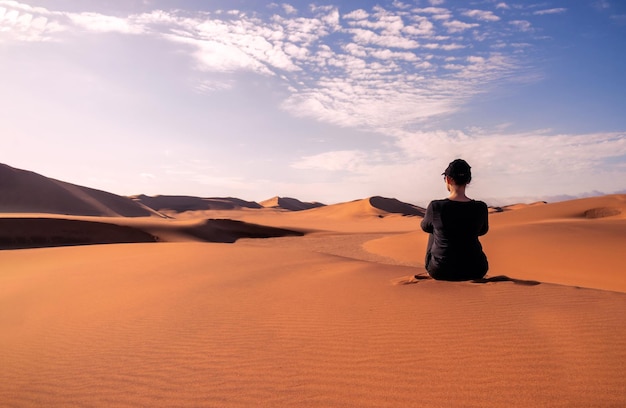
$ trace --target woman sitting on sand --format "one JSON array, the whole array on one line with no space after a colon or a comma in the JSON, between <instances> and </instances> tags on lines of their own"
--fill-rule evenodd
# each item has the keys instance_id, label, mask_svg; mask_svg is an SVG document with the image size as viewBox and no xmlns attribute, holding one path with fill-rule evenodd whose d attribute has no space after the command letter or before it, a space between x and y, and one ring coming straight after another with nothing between
<instances>
[{"instance_id":1,"label":"woman sitting on sand","mask_svg":"<svg viewBox=\"0 0 626 408\"><path fill-rule=\"evenodd\" d=\"M487 233L488 229L488 212L487 205L483 202L470 199L465 194L466 186L471 180L471 168L467 162L461 159L456 159L450 163L443 174L447 189L450 193L447 199L434 200L428 205L425 215L421 223L421 229L430 234L426 254L425 267L431 277L438 280L446 280L457 281L482 279L488 271L488 261L478 237Z\"/></svg>"}]
</instances>

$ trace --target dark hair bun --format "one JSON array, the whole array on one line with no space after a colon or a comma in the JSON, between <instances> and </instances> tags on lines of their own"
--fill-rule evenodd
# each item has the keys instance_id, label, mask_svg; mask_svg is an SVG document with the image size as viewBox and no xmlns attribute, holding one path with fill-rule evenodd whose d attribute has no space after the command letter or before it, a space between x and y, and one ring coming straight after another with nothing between
<instances>
[{"instance_id":1,"label":"dark hair bun","mask_svg":"<svg viewBox=\"0 0 626 408\"><path fill-rule=\"evenodd\" d=\"M460 159L456 159L450 163L446 169L442 174L452 178L457 185L464 185L469 183L472 179L471 172L471 168L469 164L464 160Z\"/></svg>"}]
</instances>

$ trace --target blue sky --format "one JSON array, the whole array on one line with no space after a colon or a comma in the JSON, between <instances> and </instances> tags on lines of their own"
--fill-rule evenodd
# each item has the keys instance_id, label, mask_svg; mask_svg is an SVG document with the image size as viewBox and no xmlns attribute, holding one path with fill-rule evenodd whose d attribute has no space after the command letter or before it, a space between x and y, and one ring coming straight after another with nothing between
<instances>
[{"instance_id":1,"label":"blue sky","mask_svg":"<svg viewBox=\"0 0 626 408\"><path fill-rule=\"evenodd\" d=\"M494 204L626 192L626 3L619 0L475 1L448 0L275 2L263 1L192 1L0 0L0 142L0 162L63 180L120 194L182 194L202 196L233 196L257 202L276 195L333 203L380 195L422 205L446 194L440 175L449 161L461 156L473 166L474 178L468 194Z\"/></svg>"}]
</instances>

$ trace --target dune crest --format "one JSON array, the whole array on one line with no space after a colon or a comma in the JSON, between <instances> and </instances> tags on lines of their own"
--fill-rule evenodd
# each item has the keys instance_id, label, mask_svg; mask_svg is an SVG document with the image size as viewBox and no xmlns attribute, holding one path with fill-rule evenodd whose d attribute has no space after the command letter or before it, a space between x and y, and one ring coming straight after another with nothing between
<instances>
[{"instance_id":1,"label":"dune crest","mask_svg":"<svg viewBox=\"0 0 626 408\"><path fill-rule=\"evenodd\" d=\"M400 214L410 216L423 216L425 213L425 209L417 206L400 201L394 198L387 198L379 196L373 196L368 199L369 203L373 207L391 214Z\"/></svg>"},{"instance_id":2,"label":"dune crest","mask_svg":"<svg viewBox=\"0 0 626 408\"><path fill-rule=\"evenodd\" d=\"M348 202L329 205L319 208L310 210L318 215L322 215L337 218L345 218L347 219L365 217L373 217L383 218L390 215L413 216L423 216L425 209L414 205L402 202L394 198L387 198L379 196L375 196L367 198L355 200Z\"/></svg>"}]
</instances>

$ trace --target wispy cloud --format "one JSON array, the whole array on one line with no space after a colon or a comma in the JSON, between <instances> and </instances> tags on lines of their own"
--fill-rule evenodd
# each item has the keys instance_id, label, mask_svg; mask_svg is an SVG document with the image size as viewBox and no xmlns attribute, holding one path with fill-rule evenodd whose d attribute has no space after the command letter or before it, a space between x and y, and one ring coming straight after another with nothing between
<instances>
[{"instance_id":1,"label":"wispy cloud","mask_svg":"<svg viewBox=\"0 0 626 408\"><path fill-rule=\"evenodd\" d=\"M568 10L565 8L553 8L549 9L539 10L533 12L534 15L541 15L556 14L560 14L565 12Z\"/></svg>"},{"instance_id":2,"label":"wispy cloud","mask_svg":"<svg viewBox=\"0 0 626 408\"><path fill-rule=\"evenodd\" d=\"M89 31L102 32L117 32L127 34L140 34L145 32L145 28L141 25L131 19L105 15L98 13L84 12L82 13L66 13L67 17L77 26Z\"/></svg>"},{"instance_id":3,"label":"wispy cloud","mask_svg":"<svg viewBox=\"0 0 626 408\"><path fill-rule=\"evenodd\" d=\"M478 20L485 21L498 21L501 19L491 11L479 10L470 10L462 13L465 16L473 18Z\"/></svg>"},{"instance_id":4,"label":"wispy cloud","mask_svg":"<svg viewBox=\"0 0 626 408\"><path fill-rule=\"evenodd\" d=\"M65 30L64 25L52 19L58 14L41 7L34 7L14 1L0 0L0 42L10 39L21 41L49 41L53 39L55 34Z\"/></svg>"},{"instance_id":5,"label":"wispy cloud","mask_svg":"<svg viewBox=\"0 0 626 408\"><path fill-rule=\"evenodd\" d=\"M43 8L35 9L20 3L0 0L0 4L9 6L2 21L11 21L11 31L43 33L33 29L29 19L20 16L38 14L47 18L45 27L50 24L58 30L79 30L96 33L113 32L126 34L151 36L186 46L195 60L197 70L221 73L233 73L243 71L281 78L287 95L282 108L296 116L310 117L343 126L352 126L381 131L391 127L401 128L434 116L453 113L474 96L484 91L490 84L511 76L517 69L516 55L501 52L459 53L470 46L464 32L471 29L475 37L490 41L490 29L454 18L451 10L439 6L444 2L431 2L433 7L408 9L404 3L397 2L387 8L376 6L369 10L356 9L341 16L334 6L311 6L304 17L285 2L273 8L276 13L266 18L237 11L218 11L193 14L161 10L121 17L92 13L53 12ZM491 24L499 22L500 17L487 10L461 10L456 15ZM196 89L206 91L229 88L208 80L199 82ZM523 32L531 29L530 23L520 20L508 21ZM445 58L455 55L453 64ZM492 50L501 48L494 41Z\"/></svg>"},{"instance_id":6,"label":"wispy cloud","mask_svg":"<svg viewBox=\"0 0 626 408\"><path fill-rule=\"evenodd\" d=\"M532 31L532 25L529 21L523 20L514 20L509 22L510 26L511 25L520 31L524 32L528 32Z\"/></svg>"}]
</instances>

